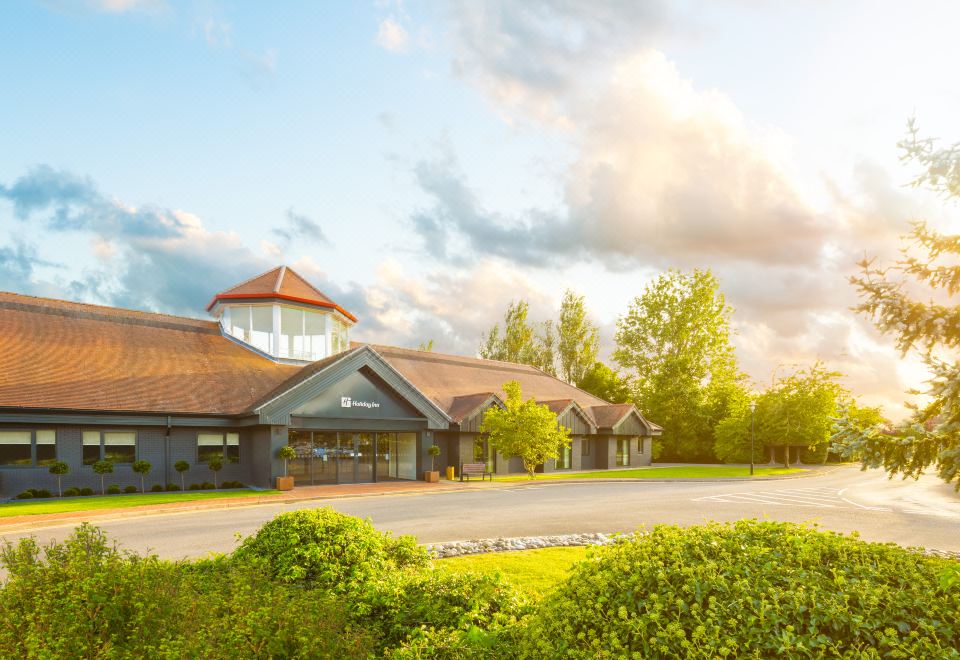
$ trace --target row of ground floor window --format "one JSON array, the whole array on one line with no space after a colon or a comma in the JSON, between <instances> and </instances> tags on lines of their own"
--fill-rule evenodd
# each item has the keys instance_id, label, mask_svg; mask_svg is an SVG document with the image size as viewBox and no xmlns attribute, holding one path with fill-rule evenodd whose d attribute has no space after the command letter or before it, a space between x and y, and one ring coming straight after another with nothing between
<instances>
[{"instance_id":1,"label":"row of ground floor window","mask_svg":"<svg viewBox=\"0 0 960 660\"><path fill-rule=\"evenodd\" d=\"M58 460L67 463L70 471L63 478L63 488L99 487L100 477L92 470L95 462L108 459L115 466L109 481L121 487L140 484L140 475L133 473L132 464L140 459L152 464L145 486L183 482L187 484L213 481L207 462L215 455L224 458L218 479L270 488L286 468L299 484L349 483L418 478L432 466L441 471L452 465L458 475L463 463L485 462L489 471L499 474L524 472L520 459L500 456L480 434L431 431L308 430L263 425L224 429L155 426L136 428L73 426L10 426L0 427L0 497L11 497L27 489L55 488L57 478L49 473L49 466ZM652 440L646 436L573 436L571 444L557 460L548 460L538 471L602 469L650 465ZM286 466L276 456L277 448L289 443L298 455ZM432 459L425 450L434 443L440 447L440 455ZM181 476L174 468L179 461L190 466Z\"/></svg>"}]
</instances>

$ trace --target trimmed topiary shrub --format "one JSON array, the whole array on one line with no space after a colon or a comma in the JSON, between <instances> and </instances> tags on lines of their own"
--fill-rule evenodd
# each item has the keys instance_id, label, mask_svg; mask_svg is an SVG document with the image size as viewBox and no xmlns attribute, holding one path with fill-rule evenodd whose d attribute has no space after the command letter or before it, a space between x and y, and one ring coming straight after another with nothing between
<instances>
[{"instance_id":1,"label":"trimmed topiary shrub","mask_svg":"<svg viewBox=\"0 0 960 660\"><path fill-rule=\"evenodd\" d=\"M35 498L51 498L52 496L51 492L47 489L30 489L30 490Z\"/></svg>"},{"instance_id":2,"label":"trimmed topiary shrub","mask_svg":"<svg viewBox=\"0 0 960 660\"><path fill-rule=\"evenodd\" d=\"M89 487L84 487L80 489L79 494L82 496L92 496L94 493L93 489Z\"/></svg>"},{"instance_id":3,"label":"trimmed topiary shrub","mask_svg":"<svg viewBox=\"0 0 960 660\"><path fill-rule=\"evenodd\" d=\"M120 486L116 484L112 484L106 488L107 494L119 494L123 491Z\"/></svg>"},{"instance_id":4,"label":"trimmed topiary shrub","mask_svg":"<svg viewBox=\"0 0 960 660\"><path fill-rule=\"evenodd\" d=\"M941 576L956 568L956 562L933 558L890 544L865 543L855 538L789 523L744 521L687 528L660 526L593 553L574 567L571 577L542 602L523 633L519 648L521 657L741 657L856 656L881 657L948 657L960 647L960 590L941 582Z\"/></svg>"},{"instance_id":5,"label":"trimmed topiary shrub","mask_svg":"<svg viewBox=\"0 0 960 660\"><path fill-rule=\"evenodd\" d=\"M215 484L208 482L203 482L201 485L201 489L204 490L215 490L216 488Z\"/></svg>"},{"instance_id":6,"label":"trimmed topiary shrub","mask_svg":"<svg viewBox=\"0 0 960 660\"><path fill-rule=\"evenodd\" d=\"M193 491L202 490L203 486L200 484L195 483L190 485L188 490Z\"/></svg>"},{"instance_id":7,"label":"trimmed topiary shrub","mask_svg":"<svg viewBox=\"0 0 960 660\"><path fill-rule=\"evenodd\" d=\"M163 492L164 490L164 486L160 484L156 484L151 487L151 492Z\"/></svg>"},{"instance_id":8,"label":"trimmed topiary shrub","mask_svg":"<svg viewBox=\"0 0 960 660\"><path fill-rule=\"evenodd\" d=\"M80 495L80 490L75 487L70 487L65 489L63 493L65 497L75 497Z\"/></svg>"},{"instance_id":9,"label":"trimmed topiary shrub","mask_svg":"<svg viewBox=\"0 0 960 660\"><path fill-rule=\"evenodd\" d=\"M20 493L15 498L19 500L32 499L35 497L31 488Z\"/></svg>"},{"instance_id":10,"label":"trimmed topiary shrub","mask_svg":"<svg viewBox=\"0 0 960 660\"><path fill-rule=\"evenodd\" d=\"M169 492L178 491L182 490L180 489L182 488L178 485L173 483L168 483L165 490Z\"/></svg>"},{"instance_id":11,"label":"trimmed topiary shrub","mask_svg":"<svg viewBox=\"0 0 960 660\"><path fill-rule=\"evenodd\" d=\"M130 485L126 486L123 490L125 494L133 494L139 492L136 486Z\"/></svg>"},{"instance_id":12,"label":"trimmed topiary shrub","mask_svg":"<svg viewBox=\"0 0 960 660\"><path fill-rule=\"evenodd\" d=\"M245 487L243 483L239 481L228 480L223 482L220 486L221 489L241 489Z\"/></svg>"},{"instance_id":13,"label":"trimmed topiary shrub","mask_svg":"<svg viewBox=\"0 0 960 660\"><path fill-rule=\"evenodd\" d=\"M314 585L340 591L358 587L381 576L400 569L425 567L430 563L426 550L417 545L413 537L403 536L396 539L375 529L370 522L340 513L328 508L285 512L264 525L255 535L246 538L234 554L236 559L259 561L272 576L282 582L308 582Z\"/></svg>"}]
</instances>

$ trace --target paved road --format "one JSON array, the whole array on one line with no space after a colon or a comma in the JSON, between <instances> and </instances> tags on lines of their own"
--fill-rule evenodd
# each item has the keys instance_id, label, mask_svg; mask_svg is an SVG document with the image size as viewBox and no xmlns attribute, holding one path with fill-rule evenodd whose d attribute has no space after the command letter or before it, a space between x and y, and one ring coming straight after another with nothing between
<instances>
[{"instance_id":1,"label":"paved road","mask_svg":"<svg viewBox=\"0 0 960 660\"><path fill-rule=\"evenodd\" d=\"M798 522L815 521L825 528L847 532L858 531L863 538L960 552L960 497L933 476L925 476L918 482L889 480L880 472L862 472L850 466L813 478L751 482L705 482L553 483L430 494L402 495L264 505L232 509L156 515L98 523L126 548L142 552L149 550L167 558L196 557L211 552L228 552L236 546L236 533L248 535L279 512L299 508L330 506L348 514L370 517L378 528L415 535L423 542L559 533L631 531L639 526L659 523L694 524L710 520L729 521L744 518L764 518ZM72 524L31 532L42 542L69 534ZM0 535L13 540L31 533Z\"/></svg>"}]
</instances>

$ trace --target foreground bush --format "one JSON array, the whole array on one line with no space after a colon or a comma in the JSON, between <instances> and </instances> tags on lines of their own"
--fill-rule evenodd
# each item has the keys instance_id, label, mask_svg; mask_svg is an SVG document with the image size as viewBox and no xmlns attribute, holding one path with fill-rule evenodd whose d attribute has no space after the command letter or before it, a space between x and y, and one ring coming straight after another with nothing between
<instances>
[{"instance_id":1,"label":"foreground bush","mask_svg":"<svg viewBox=\"0 0 960 660\"><path fill-rule=\"evenodd\" d=\"M345 609L328 595L270 582L251 568L221 560L191 564L166 562L119 551L108 544L101 530L84 525L63 543L40 548L31 539L3 548L0 560L10 575L0 592L0 657L158 657L181 658L294 657L362 657L371 652L370 636L365 633L348 630Z\"/></svg>"},{"instance_id":2,"label":"foreground bush","mask_svg":"<svg viewBox=\"0 0 960 660\"><path fill-rule=\"evenodd\" d=\"M939 579L955 568L955 563L929 558L891 544L873 544L792 524L743 521L733 524L682 528L663 526L598 551L576 565L570 579L543 601L524 632L519 653L525 657L664 657L817 657L838 655L909 658L960 657L960 590Z\"/></svg>"},{"instance_id":3,"label":"foreground bush","mask_svg":"<svg viewBox=\"0 0 960 660\"><path fill-rule=\"evenodd\" d=\"M458 575L443 571L426 570L421 572L390 574L371 584L354 598L353 617L363 629L375 634L381 648L390 648L400 645L412 635L417 638L425 631L441 631L447 636L476 631L475 637L482 631L498 632L515 625L527 608L525 601L518 590L497 575L463 574Z\"/></svg>"},{"instance_id":4,"label":"foreground bush","mask_svg":"<svg viewBox=\"0 0 960 660\"><path fill-rule=\"evenodd\" d=\"M265 525L254 535L245 539L234 555L235 559L261 562L263 567L274 578L282 582L308 582L315 586L341 591L365 584L395 570L424 568L430 564L426 550L418 546L413 538L406 536L395 539L378 531L367 521L340 513L328 508L295 511L279 515Z\"/></svg>"}]
</instances>

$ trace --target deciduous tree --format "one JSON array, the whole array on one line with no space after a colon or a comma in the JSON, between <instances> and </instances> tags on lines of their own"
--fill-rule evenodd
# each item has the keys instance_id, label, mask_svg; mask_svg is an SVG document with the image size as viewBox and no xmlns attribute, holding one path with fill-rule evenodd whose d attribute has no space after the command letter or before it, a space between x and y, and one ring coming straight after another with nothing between
<instances>
[{"instance_id":1,"label":"deciduous tree","mask_svg":"<svg viewBox=\"0 0 960 660\"><path fill-rule=\"evenodd\" d=\"M505 361L535 366L551 374L555 374L555 348L556 340L552 322L548 321L541 324L539 330L528 321L529 304L524 300L509 304L505 314L503 332L498 322L483 338L479 353L481 358Z\"/></svg>"},{"instance_id":2,"label":"deciduous tree","mask_svg":"<svg viewBox=\"0 0 960 660\"><path fill-rule=\"evenodd\" d=\"M580 380L575 383L577 387L593 395L612 403L625 403L630 401L632 394L629 380L602 362L596 361L584 374Z\"/></svg>"},{"instance_id":3,"label":"deciduous tree","mask_svg":"<svg viewBox=\"0 0 960 660\"><path fill-rule=\"evenodd\" d=\"M801 459L807 462L824 462L829 448L833 426L840 403L848 394L837 381L841 374L830 370L822 363L818 362L809 367L777 379L767 390L755 398L757 408L753 414L755 438L754 461L763 462L769 447L802 446ZM717 425L715 450L718 457L725 462L746 462L750 461L751 417L748 397L735 399L731 413ZM789 465L789 457L784 451L784 462Z\"/></svg>"},{"instance_id":4,"label":"deciduous tree","mask_svg":"<svg viewBox=\"0 0 960 660\"><path fill-rule=\"evenodd\" d=\"M715 276L708 270L697 270L687 273L671 270L649 285L618 321L614 357L617 363L630 372L634 385L636 402L645 415L664 428L661 440L662 456L675 460L706 461L715 460L713 428L726 414L729 398L736 389L742 387L743 375L738 369L731 340L730 320L733 310L726 302Z\"/></svg>"},{"instance_id":5,"label":"deciduous tree","mask_svg":"<svg viewBox=\"0 0 960 660\"><path fill-rule=\"evenodd\" d=\"M504 409L492 408L485 413L480 432L488 434L488 441L495 450L505 457L519 457L530 477L534 478L536 468L550 458L558 458L561 450L570 444L570 430L558 424L556 415L545 405L538 404L534 399L523 401L520 384L516 381L510 381L503 385L506 396Z\"/></svg>"},{"instance_id":6,"label":"deciduous tree","mask_svg":"<svg viewBox=\"0 0 960 660\"><path fill-rule=\"evenodd\" d=\"M559 376L570 383L577 383L584 379L587 372L594 367L599 351L599 335L597 327L588 318L583 296L578 296L572 291L568 289L565 293L561 303L558 328Z\"/></svg>"}]
</instances>

